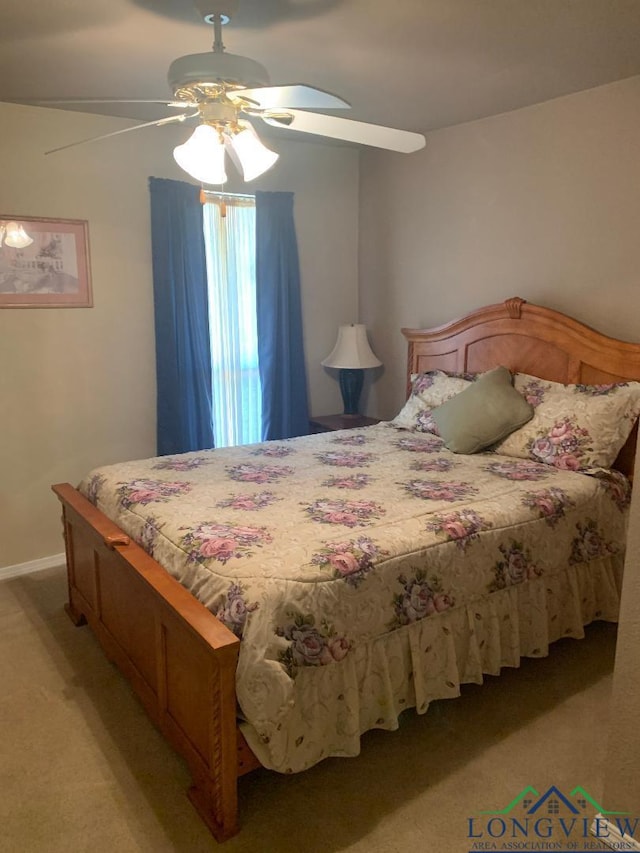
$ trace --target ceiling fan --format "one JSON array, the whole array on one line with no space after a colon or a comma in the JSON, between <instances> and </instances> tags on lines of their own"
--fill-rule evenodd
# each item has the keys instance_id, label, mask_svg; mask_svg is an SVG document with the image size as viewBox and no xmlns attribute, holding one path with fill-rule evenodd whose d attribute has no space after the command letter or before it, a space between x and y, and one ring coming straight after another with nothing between
<instances>
[{"instance_id":1,"label":"ceiling fan","mask_svg":"<svg viewBox=\"0 0 640 853\"><path fill-rule=\"evenodd\" d=\"M426 144L422 134L307 111L322 109L347 109L351 106L339 96L302 84L271 86L267 70L259 63L247 57L226 53L222 38L222 26L229 22L238 5L238 0L195 0L195 4L205 22L214 25L213 51L179 57L170 66L167 78L174 97L169 100L93 99L73 99L38 102L58 105L90 103L155 103L181 111L176 114L49 150L47 154L151 126L161 126L174 123L197 123L194 132L188 140L174 149L174 160L189 174L203 184L222 185L227 179L224 162L226 152L247 182L256 178L275 163L279 156L261 142L250 119L258 118L271 126L407 153L419 150Z\"/></svg>"}]
</instances>

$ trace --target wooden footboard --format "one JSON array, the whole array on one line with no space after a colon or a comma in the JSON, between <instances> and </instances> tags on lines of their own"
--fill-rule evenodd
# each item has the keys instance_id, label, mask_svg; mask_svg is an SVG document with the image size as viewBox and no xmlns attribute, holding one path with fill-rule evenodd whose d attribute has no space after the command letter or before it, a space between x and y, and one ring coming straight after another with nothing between
<instances>
[{"instance_id":1,"label":"wooden footboard","mask_svg":"<svg viewBox=\"0 0 640 853\"><path fill-rule=\"evenodd\" d=\"M149 716L188 765L194 782L188 796L218 841L226 840L238 830L237 777L259 765L237 727L235 675L240 643L236 636L100 511L68 483L51 487L62 502L69 591L67 611L76 625L88 623L111 661L118 665L140 699Z\"/></svg>"}]
</instances>

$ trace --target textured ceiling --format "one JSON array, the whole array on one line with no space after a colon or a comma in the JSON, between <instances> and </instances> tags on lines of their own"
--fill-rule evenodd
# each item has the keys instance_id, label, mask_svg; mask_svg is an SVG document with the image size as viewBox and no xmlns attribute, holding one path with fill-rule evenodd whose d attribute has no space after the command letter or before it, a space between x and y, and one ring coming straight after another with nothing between
<instances>
[{"instance_id":1,"label":"textured ceiling","mask_svg":"<svg viewBox=\"0 0 640 853\"><path fill-rule=\"evenodd\" d=\"M334 92L353 104L346 117L423 132L499 113L640 74L640 0L359 0L240 0L239 10L222 34L228 52L251 57L267 67L273 84L306 83ZM0 0L0 100L17 101L75 97L118 98L164 98L170 95L165 76L170 62L180 55L210 50L214 30L203 21L190 0L18 0ZM82 106L83 111L146 119L158 118L170 112L161 106Z\"/></svg>"}]
</instances>

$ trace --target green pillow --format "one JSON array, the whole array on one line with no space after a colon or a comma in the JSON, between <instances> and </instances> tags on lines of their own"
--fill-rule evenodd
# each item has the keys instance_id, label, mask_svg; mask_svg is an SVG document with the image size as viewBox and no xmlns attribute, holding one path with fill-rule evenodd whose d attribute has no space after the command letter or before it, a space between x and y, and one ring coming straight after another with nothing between
<instances>
[{"instance_id":1,"label":"green pillow","mask_svg":"<svg viewBox=\"0 0 640 853\"><path fill-rule=\"evenodd\" d=\"M497 367L483 374L468 388L434 409L431 413L447 448L456 453L469 454L482 450L500 441L534 417L534 409L513 386L511 372L505 367Z\"/></svg>"}]
</instances>

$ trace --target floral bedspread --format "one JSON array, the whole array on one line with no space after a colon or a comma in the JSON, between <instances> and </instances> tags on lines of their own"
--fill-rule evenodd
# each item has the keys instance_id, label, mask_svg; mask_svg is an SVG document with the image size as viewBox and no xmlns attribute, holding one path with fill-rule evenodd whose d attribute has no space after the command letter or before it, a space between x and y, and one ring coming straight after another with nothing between
<instances>
[{"instance_id":1,"label":"floral bedspread","mask_svg":"<svg viewBox=\"0 0 640 853\"><path fill-rule=\"evenodd\" d=\"M357 753L360 733L376 725L393 729L403 707L420 704L416 673L422 666L425 681L430 667L407 659L431 651L424 634L465 619L474 604L542 579L547 587L557 572L622 555L630 488L624 477L597 470L591 476L493 453L458 456L447 451L438 437L399 430L386 423L371 427L254 445L136 461L95 469L79 486L89 499L131 536L242 639L236 691L252 747L264 765L285 772L301 770L328 755Z\"/></svg>"}]
</instances>

